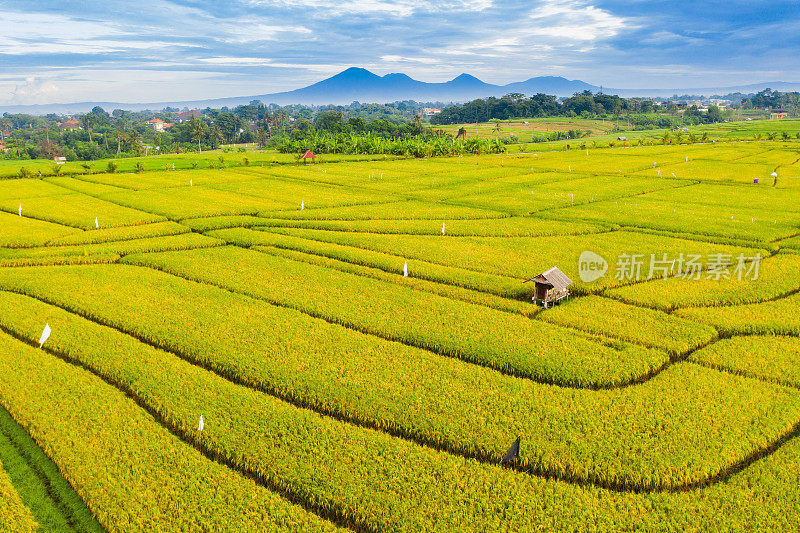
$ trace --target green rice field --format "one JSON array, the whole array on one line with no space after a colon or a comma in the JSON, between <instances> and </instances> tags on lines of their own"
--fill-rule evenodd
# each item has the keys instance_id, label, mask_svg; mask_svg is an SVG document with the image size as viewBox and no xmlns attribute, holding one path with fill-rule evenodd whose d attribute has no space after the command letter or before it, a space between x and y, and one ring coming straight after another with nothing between
<instances>
[{"instance_id":1,"label":"green rice field","mask_svg":"<svg viewBox=\"0 0 800 533\"><path fill-rule=\"evenodd\" d=\"M330 156L310 166L256 152L247 164L212 165L216 154L196 166L189 157L151 157L146 171L89 172L67 165L59 175L18 180L11 164L0 172L0 311L0 531L800 531L800 140L747 140L719 124L719 143L625 146L423 159ZM569 296L544 306L534 301L536 278L554 267L569 278Z\"/></svg>"}]
</instances>

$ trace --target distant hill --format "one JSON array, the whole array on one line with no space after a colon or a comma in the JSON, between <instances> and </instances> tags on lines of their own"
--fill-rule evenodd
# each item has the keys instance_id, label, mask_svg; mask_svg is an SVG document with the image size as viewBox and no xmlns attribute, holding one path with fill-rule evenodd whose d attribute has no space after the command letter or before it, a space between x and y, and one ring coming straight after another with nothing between
<instances>
[{"instance_id":1,"label":"distant hill","mask_svg":"<svg viewBox=\"0 0 800 533\"><path fill-rule=\"evenodd\" d=\"M248 103L253 100L282 105L293 104L321 105L326 104L349 104L354 101L365 103L383 103L404 100L414 100L420 102L462 102L474 99L495 96L499 97L509 93L521 93L527 95L542 93L560 96L568 96L586 90L597 92L601 88L583 81L551 76L532 77L524 81L501 85L489 84L471 75L464 73L447 82L433 83L419 81L401 73L393 73L380 76L362 68L351 67L331 77L302 88L284 92L227 98L185 101L171 101L144 103L88 102L60 104L0 106L0 113L26 113L40 115L51 113L71 114L85 112L98 105L109 111L117 108L129 110L160 110L167 106L180 108L231 107ZM615 89L605 88L603 92L625 96L670 96L674 94L692 94L703 95L756 92L768 87L777 90L799 90L800 83L772 82L733 87L670 89Z\"/></svg>"}]
</instances>

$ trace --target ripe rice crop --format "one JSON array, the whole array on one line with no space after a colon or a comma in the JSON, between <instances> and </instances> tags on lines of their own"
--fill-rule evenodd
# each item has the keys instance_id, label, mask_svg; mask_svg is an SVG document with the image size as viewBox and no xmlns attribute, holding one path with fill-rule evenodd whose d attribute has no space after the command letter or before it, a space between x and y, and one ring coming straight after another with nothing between
<instances>
[{"instance_id":1,"label":"ripe rice crop","mask_svg":"<svg viewBox=\"0 0 800 533\"><path fill-rule=\"evenodd\" d=\"M187 233L191 230L185 226L174 222L169 221L142 225L113 228L104 228L79 232L72 232L68 235L50 240L46 244L53 246L96 244L108 242L168 236Z\"/></svg>"},{"instance_id":2,"label":"ripe rice crop","mask_svg":"<svg viewBox=\"0 0 800 533\"><path fill-rule=\"evenodd\" d=\"M203 366L243 384L260 384L259 388L337 416L462 452L499 460L513 435L523 434L527 442L520 466L563 479L639 487L669 487L703 480L780 437L800 413L798 391L682 363L643 384L610 391L572 390L516 379L483 368L325 325L315 327L289 310L270 311L247 298L155 273L133 279L154 296L180 295L173 289L185 288L180 300L147 298L135 293L111 293L96 283L110 268L117 272L116 281L130 279L131 268L110 267L57 269L62 276L73 270L86 292L58 292L62 304L105 322L177 352L186 360L206 360ZM206 405L205 395L216 398L206 387L184 407L181 399L198 386L178 386L167 403L158 399L167 389L159 381L175 386L186 376L200 376L176 360L119 340L98 340L97 327L82 326L63 340L52 339L56 348L76 353L75 357L136 382L135 391L182 413L173 418L185 427L196 422L196 406ZM1 313L3 325L30 339L36 339L42 316L69 332L78 319L65 320L63 311L55 309L47 312ZM228 420L236 402L229 404L223 394L219 400L219 430L208 424L215 440L239 425L243 436L254 430L297 442L294 431L274 431ZM2 295L16 309L43 307L20 296ZM334 453L339 446L310 435L314 447ZM97 343L127 352L107 357L90 347ZM345 454L361 457L351 468L362 468L363 461L381 458L383 454ZM292 453L292 446L265 446L262 453ZM258 324L274 323L278 314L286 317L279 330L260 328ZM321 333L331 341L342 334L356 342L319 343ZM263 418L292 423L297 414ZM289 461L282 469L305 468L305 462ZM242 412L252 416L253 395ZM25 282L25 288L35 295L37 283ZM65 286L45 273L45 283ZM211 304L224 304L225 314L219 314ZM300 436L311 429L303 422L299 431ZM168 324L160 318L168 311L171 318ZM399 452L399 460L407 462L405 452ZM334 427L325 434L340 435ZM141 364L155 369L144 373ZM737 412L733 418L718 413ZM206 327L216 321L220 329Z\"/></svg>"},{"instance_id":3,"label":"ripe rice crop","mask_svg":"<svg viewBox=\"0 0 800 533\"><path fill-rule=\"evenodd\" d=\"M778 243L780 246L795 250L800 250L800 236L796 236L790 238L779 241Z\"/></svg>"},{"instance_id":4,"label":"ripe rice crop","mask_svg":"<svg viewBox=\"0 0 800 533\"><path fill-rule=\"evenodd\" d=\"M12 180L0 180L0 202L13 201L31 198L62 195L68 192L64 188L51 184L39 179L16 179Z\"/></svg>"},{"instance_id":5,"label":"ripe rice crop","mask_svg":"<svg viewBox=\"0 0 800 533\"><path fill-rule=\"evenodd\" d=\"M770 176L775 166L764 163L746 163L726 161L693 159L688 162L683 161L676 163L664 165L661 169L661 176L675 174L678 178L708 182L725 182L741 184L752 184L753 180L757 178L764 181L771 180ZM650 168L633 174L638 177L657 177L657 169Z\"/></svg>"},{"instance_id":6,"label":"ripe rice crop","mask_svg":"<svg viewBox=\"0 0 800 533\"><path fill-rule=\"evenodd\" d=\"M107 161L64 165L59 176L0 181L0 494L3 471L41 530L83 529L64 508L57 485L74 486L83 501L108 531L200 530L316 530L338 526L355 531L734 530L795 530L800 492L800 385L796 364L800 331L800 227L798 145L795 141L682 144L674 131L669 145L628 147L640 138L657 143L663 132L641 132L612 148L593 148L591 138L524 146L542 153L396 160L324 156L308 166L269 151L226 154L220 170L217 151L119 160L120 172L103 174ZM700 255L706 269L717 254L763 256L757 281L743 280L647 280L650 261ZM531 278L555 265L574 281L570 298L547 310L533 304ZM771 122L689 127L692 134L721 138L789 127ZM579 257L589 250L607 260L609 269L595 282L581 281ZM27 438L26 459L15 462L8 426ZM638 279L622 274L625 253L640 258ZM516 437L520 438L519 458L505 466L501 460ZM0 161L0 176L17 174L21 162ZM137 161L149 168L177 168L125 174ZM28 166L50 174L52 161ZM44 323L53 329L39 350ZM0 530L5 502L0 495Z\"/></svg>"},{"instance_id":7,"label":"ripe rice crop","mask_svg":"<svg viewBox=\"0 0 800 533\"><path fill-rule=\"evenodd\" d=\"M694 204L708 206L724 216L726 208L745 209L750 209L753 214L760 217L765 216L774 211L795 213L800 212L800 191L790 190L771 187L771 180L760 180L759 184L749 184L744 187L736 185L711 183L700 183L677 190L656 191L643 195L640 199L644 198L680 204Z\"/></svg>"},{"instance_id":8,"label":"ripe rice crop","mask_svg":"<svg viewBox=\"0 0 800 533\"><path fill-rule=\"evenodd\" d=\"M201 170L181 171L157 171L136 173L94 174L80 177L85 181L98 184L97 191L121 192L120 189L126 189L136 191L185 187L190 187L190 181L196 186L205 186L249 179L248 177L233 170L223 169L205 169ZM111 191L110 187L117 190Z\"/></svg>"},{"instance_id":9,"label":"ripe rice crop","mask_svg":"<svg viewBox=\"0 0 800 533\"><path fill-rule=\"evenodd\" d=\"M52 264L101 263L113 262L125 255L136 253L142 253L218 246L224 243L216 239L195 233L136 239L87 245L63 246L53 246L37 248L15 249L0 249L0 266L27 266Z\"/></svg>"},{"instance_id":10,"label":"ripe rice crop","mask_svg":"<svg viewBox=\"0 0 800 533\"><path fill-rule=\"evenodd\" d=\"M79 178L67 176L55 176L53 177L43 178L43 181L57 185L62 188L61 193L76 192L95 197L120 191L125 189L115 186L103 184L91 181L87 178Z\"/></svg>"},{"instance_id":11,"label":"ripe rice crop","mask_svg":"<svg viewBox=\"0 0 800 533\"><path fill-rule=\"evenodd\" d=\"M38 526L29 508L23 502L13 485L10 477L3 468L1 461L0 463L0 529L7 532L32 533L38 530Z\"/></svg>"},{"instance_id":12,"label":"ripe rice crop","mask_svg":"<svg viewBox=\"0 0 800 533\"><path fill-rule=\"evenodd\" d=\"M796 364L800 356L800 339L795 337L764 335L751 335L749 336L738 336L721 340L691 354L689 360L707 366L746 376L800 388L800 370Z\"/></svg>"},{"instance_id":13,"label":"ripe rice crop","mask_svg":"<svg viewBox=\"0 0 800 533\"><path fill-rule=\"evenodd\" d=\"M551 235L579 235L606 231L609 227L578 222L566 222L556 225L549 221L533 217L509 217L497 219L461 220L450 223L446 230L447 235L456 236L537 237ZM262 219L254 218L243 219L219 220L220 228L228 221L232 227L237 224L243 227L289 227L305 229L316 229L332 231L366 233L424 235L441 235L441 223L436 220L386 220L382 219L349 221L333 220L309 220ZM198 224L203 230L212 229L214 221L205 219Z\"/></svg>"},{"instance_id":14,"label":"ripe rice crop","mask_svg":"<svg viewBox=\"0 0 800 533\"><path fill-rule=\"evenodd\" d=\"M248 214L253 215L262 210L271 209L282 209L286 208L285 204L265 198L260 198L211 189L199 186L139 191L128 191L110 194L104 196L108 201L144 212L151 213L175 220L198 217Z\"/></svg>"},{"instance_id":15,"label":"ripe rice crop","mask_svg":"<svg viewBox=\"0 0 800 533\"><path fill-rule=\"evenodd\" d=\"M105 528L113 530L141 529L146 530L188 530L200 524L209 529L278 530L284 528L334 530L332 525L224 466L210 460L169 432L123 393L87 372L0 333L0 396L11 413L51 455ZM66 401L71 409L61 408Z\"/></svg>"},{"instance_id":16,"label":"ripe rice crop","mask_svg":"<svg viewBox=\"0 0 800 533\"><path fill-rule=\"evenodd\" d=\"M676 310L676 314L698 322L705 323L713 326L725 336L742 335L800 335L800 294L795 293L789 296L772 301L743 305L723 307L696 307Z\"/></svg>"},{"instance_id":17,"label":"ripe rice crop","mask_svg":"<svg viewBox=\"0 0 800 533\"><path fill-rule=\"evenodd\" d=\"M338 220L403 220L407 219L420 220L451 220L499 218L508 216L499 212L485 209L413 200L399 202L381 203L351 207L341 207L299 210L284 210L276 212L265 211L258 214L263 217L289 219Z\"/></svg>"},{"instance_id":18,"label":"ripe rice crop","mask_svg":"<svg viewBox=\"0 0 800 533\"><path fill-rule=\"evenodd\" d=\"M404 262L408 263L412 277L489 293L508 298L529 300L530 288L512 278L441 265L420 260L408 259L400 256L304 238L285 235L272 231L256 231L241 229L230 229L209 232L208 235L239 246L260 248L267 247L297 251L329 258L348 263L382 270L388 273L401 274Z\"/></svg>"},{"instance_id":19,"label":"ripe rice crop","mask_svg":"<svg viewBox=\"0 0 800 533\"><path fill-rule=\"evenodd\" d=\"M243 195L269 199L282 204L288 209L299 209L301 201L309 208L321 208L341 206L354 206L379 202L386 202L387 198L369 192L337 186L329 186L313 183L278 179L272 176L256 179L219 184L209 184L209 188Z\"/></svg>"},{"instance_id":20,"label":"ripe rice crop","mask_svg":"<svg viewBox=\"0 0 800 533\"><path fill-rule=\"evenodd\" d=\"M714 253L730 254L735 257L743 253L747 258L761 252L762 258L769 253L763 250L707 243L627 231L614 231L596 235L542 237L534 239L517 238L387 235L331 232L327 231L280 228L275 230L287 235L344 245L486 273L519 279L520 283L557 264L573 282L573 288L595 293L606 288L627 284L627 279L617 279L618 257L622 254L639 254L643 256L642 279L646 278L651 253L660 259L665 252L669 258L681 254L699 254L704 257ZM577 270L580 253L590 250L604 257L610 266L604 278L588 284L580 281Z\"/></svg>"},{"instance_id":21,"label":"ripe rice crop","mask_svg":"<svg viewBox=\"0 0 800 533\"><path fill-rule=\"evenodd\" d=\"M52 240L77 233L79 230L60 225L0 211L0 247L22 247L41 246Z\"/></svg>"},{"instance_id":22,"label":"ripe rice crop","mask_svg":"<svg viewBox=\"0 0 800 533\"><path fill-rule=\"evenodd\" d=\"M463 196L453 200L464 205L493 209L519 215L583 204L591 204L603 200L617 198L663 189L670 189L685 186L690 182L668 179L636 178L611 176L599 176L566 181L560 181L526 189L511 185L504 191L498 191L490 195L474 193L468 196Z\"/></svg>"},{"instance_id":23,"label":"ripe rice crop","mask_svg":"<svg viewBox=\"0 0 800 533\"><path fill-rule=\"evenodd\" d=\"M354 329L525 377L551 382L584 386L620 383L647 373L665 362L665 354L622 344L606 346L589 337L560 327L532 322L525 318L405 288L377 279L370 279L266 254L224 246L216 250L139 256L127 258L128 263L149 266L183 277L208 283L284 306ZM550 354L560 353L558 368ZM394 312L386 313L386 305L391 305ZM537 337L535 344L525 341Z\"/></svg>"},{"instance_id":24,"label":"ripe rice crop","mask_svg":"<svg viewBox=\"0 0 800 533\"><path fill-rule=\"evenodd\" d=\"M712 306L732 306L769 300L782 296L800 289L800 256L794 254L780 253L774 256L764 258L760 261L757 280L745 275L740 281L735 273L729 280L706 279L706 275L698 279L686 279L675 277L654 280L629 286L607 290L608 295L630 303L666 310L687 307Z\"/></svg>"},{"instance_id":25,"label":"ripe rice crop","mask_svg":"<svg viewBox=\"0 0 800 533\"><path fill-rule=\"evenodd\" d=\"M582 220L593 223L617 224L622 226L639 227L674 233L696 234L723 241L731 238L761 242L767 242L796 234L800 223L800 212L767 211L746 207L722 207L688 203L680 201L671 202L650 198L646 195L631 199L599 202L546 213L542 216L554 219L568 221ZM676 200L680 200L684 187L675 191Z\"/></svg>"},{"instance_id":26,"label":"ripe rice crop","mask_svg":"<svg viewBox=\"0 0 800 533\"><path fill-rule=\"evenodd\" d=\"M680 355L707 343L716 337L716 331L712 328L654 310L628 305L598 296L588 296L567 302L539 315L541 319L550 323L577 328L587 333L602 335L664 350L673 355Z\"/></svg>"},{"instance_id":27,"label":"ripe rice crop","mask_svg":"<svg viewBox=\"0 0 800 533\"><path fill-rule=\"evenodd\" d=\"M296 251L291 249L278 247L256 246L250 249L345 272L382 280L453 299L485 306L502 311L518 314L529 317L536 315L540 309L527 302L506 298L453 285L431 281L417 277L400 277L396 271L387 271L376 268L356 264L346 261L342 261L321 255Z\"/></svg>"},{"instance_id":28,"label":"ripe rice crop","mask_svg":"<svg viewBox=\"0 0 800 533\"><path fill-rule=\"evenodd\" d=\"M22 200L14 199L0 201L0 210L14 214L18 214L18 208L21 204L23 217L28 217L82 229L88 229L95 228L96 217L101 227L109 227L126 226L163 221L162 217L129 208L79 193L68 193L57 196L40 196L28 198Z\"/></svg>"}]
</instances>

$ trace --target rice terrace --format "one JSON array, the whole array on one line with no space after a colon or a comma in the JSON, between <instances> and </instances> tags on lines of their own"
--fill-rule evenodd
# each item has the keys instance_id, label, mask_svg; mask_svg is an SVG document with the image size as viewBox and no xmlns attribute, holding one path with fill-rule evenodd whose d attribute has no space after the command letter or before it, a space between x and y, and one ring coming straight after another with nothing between
<instances>
[{"instance_id":1,"label":"rice terrace","mask_svg":"<svg viewBox=\"0 0 800 533\"><path fill-rule=\"evenodd\" d=\"M4 528L33 528L36 519L78 530L389 530L690 529L796 528L800 453L800 304L800 145L795 141L743 141L610 147L419 159L333 158L312 164L269 162L213 168L75 174L0 181L0 400L1 522ZM533 278L555 267L569 280L569 296L547 307L533 303ZM587 277L580 259L587 251L606 263L604 272Z\"/></svg>"}]
</instances>

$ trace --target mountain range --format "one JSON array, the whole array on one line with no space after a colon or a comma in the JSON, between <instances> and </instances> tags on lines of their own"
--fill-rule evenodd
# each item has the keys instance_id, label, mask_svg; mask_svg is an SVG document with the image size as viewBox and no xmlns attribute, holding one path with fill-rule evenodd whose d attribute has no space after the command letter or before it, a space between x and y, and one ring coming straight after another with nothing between
<instances>
[{"instance_id":1,"label":"mountain range","mask_svg":"<svg viewBox=\"0 0 800 533\"><path fill-rule=\"evenodd\" d=\"M509 93L521 93L527 95L542 93L564 97L586 90L597 92L601 87L579 80L570 80L562 77L546 76L533 77L523 81L501 85L489 84L469 74L462 74L447 82L429 83L416 80L403 73L395 73L379 76L364 68L351 67L331 77L302 88L284 92L237 97L184 101L170 101L145 103L89 102L54 104L0 106L0 113L27 113L37 115L52 113L71 114L85 112L98 105L109 111L117 108L135 111L148 109L160 110L167 106L179 108L232 107L248 103L253 100L282 105L293 104L319 105L328 104L346 105L356 101L364 103L383 103L404 100L414 100L420 102L460 102L492 96L502 96ZM604 93L626 96L644 96L661 97L676 94L710 95L738 92L747 93L756 92L768 87L777 90L798 90L800 83L773 82L741 86L677 89L621 89L603 88Z\"/></svg>"}]
</instances>

